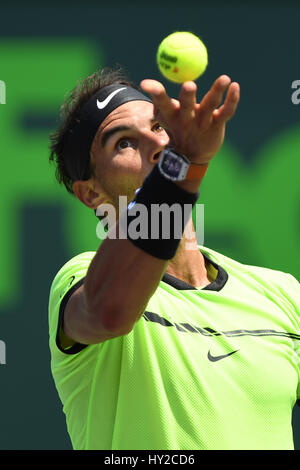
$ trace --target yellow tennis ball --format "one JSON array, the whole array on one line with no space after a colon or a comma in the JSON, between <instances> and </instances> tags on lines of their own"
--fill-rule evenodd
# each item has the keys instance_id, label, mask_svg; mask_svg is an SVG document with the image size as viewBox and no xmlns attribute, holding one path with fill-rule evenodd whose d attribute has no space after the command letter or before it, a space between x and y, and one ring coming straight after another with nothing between
<instances>
[{"instance_id":1,"label":"yellow tennis ball","mask_svg":"<svg viewBox=\"0 0 300 470\"><path fill-rule=\"evenodd\" d=\"M201 40L195 35L189 32L174 32L166 37L160 44L157 51L157 64L163 76L173 82L182 83L186 81L195 80L204 73L208 63L207 49Z\"/></svg>"}]
</instances>

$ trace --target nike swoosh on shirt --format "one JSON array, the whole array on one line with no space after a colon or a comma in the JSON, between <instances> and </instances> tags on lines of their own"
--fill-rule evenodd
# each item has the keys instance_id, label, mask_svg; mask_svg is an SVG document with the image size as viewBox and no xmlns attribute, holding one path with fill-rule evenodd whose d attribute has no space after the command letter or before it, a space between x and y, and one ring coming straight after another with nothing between
<instances>
[{"instance_id":1,"label":"nike swoosh on shirt","mask_svg":"<svg viewBox=\"0 0 300 470\"><path fill-rule=\"evenodd\" d=\"M97 98L97 107L100 109L104 109L115 95L121 91L125 89L125 87L123 87L114 91L110 94L109 94L105 100L101 101L100 102Z\"/></svg>"},{"instance_id":2,"label":"nike swoosh on shirt","mask_svg":"<svg viewBox=\"0 0 300 470\"><path fill-rule=\"evenodd\" d=\"M239 350L234 350L236 351L233 351L229 353L224 355L214 356L211 355L210 351L208 351L208 358L210 361L215 362L230 356L237 352Z\"/></svg>"},{"instance_id":3,"label":"nike swoosh on shirt","mask_svg":"<svg viewBox=\"0 0 300 470\"><path fill-rule=\"evenodd\" d=\"M70 281L67 287L70 287L75 279L75 276L74 275L70 277ZM64 292L63 290L60 294L60 298L63 296Z\"/></svg>"},{"instance_id":4,"label":"nike swoosh on shirt","mask_svg":"<svg viewBox=\"0 0 300 470\"><path fill-rule=\"evenodd\" d=\"M71 276L70 281L68 286L71 286L74 280L75 280L75 276L73 276L75 275Z\"/></svg>"}]
</instances>

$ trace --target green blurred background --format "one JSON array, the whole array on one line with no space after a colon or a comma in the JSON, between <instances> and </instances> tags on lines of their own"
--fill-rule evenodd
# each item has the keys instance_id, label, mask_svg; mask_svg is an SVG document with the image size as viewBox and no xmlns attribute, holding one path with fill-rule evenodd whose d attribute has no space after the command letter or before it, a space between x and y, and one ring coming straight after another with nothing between
<instances>
[{"instance_id":1,"label":"green blurred background","mask_svg":"<svg viewBox=\"0 0 300 470\"><path fill-rule=\"evenodd\" d=\"M50 372L50 357L48 347L47 303L51 281L61 265L77 253L96 249L99 243L96 234L97 220L91 212L70 196L55 182L54 169L48 162L49 132L57 127L59 107L68 91L82 78L103 66L123 65L132 80L138 83L145 77L162 80L171 96L178 97L179 86L168 82L160 76L155 63L156 48L163 37L176 30L189 30L200 36L208 48L209 65L205 74L197 81L199 100L219 75L224 73L241 84L241 101L237 114L228 126L225 144L213 162L202 187L200 201L205 204L205 245L247 264L253 264L281 270L300 278L299 245L300 219L299 215L300 131L300 105L292 103L292 81L300 80L299 59L299 25L300 7L286 1L284 6L254 2L244 5L233 2L174 2L153 0L144 3L136 2L44 2L42 7L39 3L1 2L0 61L0 79L6 84L6 104L0 104L1 191L0 270L0 339L6 343L6 364L0 365L1 400L0 449L71 449L63 413ZM294 407L293 422L296 449L300 449L300 409Z\"/></svg>"}]
</instances>

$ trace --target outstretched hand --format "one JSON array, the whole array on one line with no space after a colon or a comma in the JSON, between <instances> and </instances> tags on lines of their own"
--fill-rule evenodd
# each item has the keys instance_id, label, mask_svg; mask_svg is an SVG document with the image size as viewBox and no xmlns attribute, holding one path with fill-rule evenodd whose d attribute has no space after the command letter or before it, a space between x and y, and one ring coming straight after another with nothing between
<instances>
[{"instance_id":1,"label":"outstretched hand","mask_svg":"<svg viewBox=\"0 0 300 470\"><path fill-rule=\"evenodd\" d=\"M170 98L167 94L163 85L159 81L148 79L143 80L140 85L143 91L149 94L153 101L155 109L155 117L171 134L176 150L185 155L194 163L208 163L215 156L224 141L226 123L233 117L236 111L240 96L240 91L239 84L232 81L227 75L221 75L214 83L199 104L196 100L197 88L196 83L191 81L183 83L178 100ZM223 105L222 103L226 92L226 96Z\"/></svg>"}]
</instances>

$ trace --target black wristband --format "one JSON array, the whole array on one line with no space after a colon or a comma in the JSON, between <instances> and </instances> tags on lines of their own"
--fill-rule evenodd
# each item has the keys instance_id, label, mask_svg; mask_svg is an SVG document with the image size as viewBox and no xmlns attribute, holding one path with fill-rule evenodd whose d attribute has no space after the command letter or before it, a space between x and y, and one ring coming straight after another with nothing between
<instances>
[{"instance_id":1,"label":"black wristband","mask_svg":"<svg viewBox=\"0 0 300 470\"><path fill-rule=\"evenodd\" d=\"M128 205L126 217L126 222L127 226L122 228L127 232L127 238L136 246L155 257L167 260L174 257L182 236L185 227L191 215L192 209L199 197L199 193L190 193L182 189L175 183L163 177L160 172L156 164L150 174L146 177L142 186L137 192L133 201ZM120 217L120 223L124 222L124 217Z\"/></svg>"}]
</instances>

